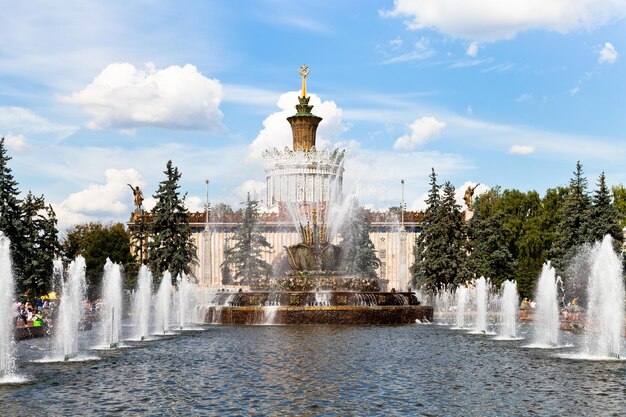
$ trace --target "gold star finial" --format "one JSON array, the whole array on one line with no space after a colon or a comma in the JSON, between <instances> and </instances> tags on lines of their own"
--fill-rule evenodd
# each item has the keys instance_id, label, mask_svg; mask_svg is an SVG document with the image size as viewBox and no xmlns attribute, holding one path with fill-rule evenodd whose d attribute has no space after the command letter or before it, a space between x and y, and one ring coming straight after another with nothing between
<instances>
[{"instance_id":1,"label":"gold star finial","mask_svg":"<svg viewBox=\"0 0 626 417\"><path fill-rule=\"evenodd\" d=\"M305 98L306 96L306 78L311 70L305 65L302 65L298 71L302 78L302 97Z\"/></svg>"}]
</instances>

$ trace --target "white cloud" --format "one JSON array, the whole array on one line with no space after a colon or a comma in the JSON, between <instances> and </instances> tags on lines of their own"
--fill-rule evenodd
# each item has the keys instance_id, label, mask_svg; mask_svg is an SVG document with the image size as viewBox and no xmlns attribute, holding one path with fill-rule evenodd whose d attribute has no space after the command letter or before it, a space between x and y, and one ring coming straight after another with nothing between
<instances>
[{"instance_id":1,"label":"white cloud","mask_svg":"<svg viewBox=\"0 0 626 417\"><path fill-rule=\"evenodd\" d=\"M566 33L581 29L590 30L626 16L626 0L523 0L479 0L469 1L447 0L395 0L393 10L382 12L383 16L408 18L407 27L414 30L433 28L440 32L454 37L485 41L493 41L512 38L522 31L537 29Z\"/></svg>"},{"instance_id":2,"label":"white cloud","mask_svg":"<svg viewBox=\"0 0 626 417\"><path fill-rule=\"evenodd\" d=\"M403 44L403 40L400 38L398 37L390 41L389 42L390 47L395 50L396 49L400 48Z\"/></svg>"},{"instance_id":3,"label":"white cloud","mask_svg":"<svg viewBox=\"0 0 626 417\"><path fill-rule=\"evenodd\" d=\"M135 186L145 187L146 183L135 169L107 169L105 172L105 183L93 183L81 191L70 194L60 205L68 211L75 213L92 214L96 213L117 214L129 213L132 209L132 192L127 184Z\"/></svg>"},{"instance_id":4,"label":"white cloud","mask_svg":"<svg viewBox=\"0 0 626 417\"><path fill-rule=\"evenodd\" d=\"M22 134L27 134L44 135L48 138L52 137L58 140L64 139L71 135L78 129L74 126L64 125L52 122L28 109L19 107L4 107L0 106L0 126L9 131L16 131Z\"/></svg>"},{"instance_id":5,"label":"white cloud","mask_svg":"<svg viewBox=\"0 0 626 417\"><path fill-rule=\"evenodd\" d=\"M223 101L253 106L257 108L261 106L266 107L273 107L281 93L280 92L263 89L245 85L229 84L224 84L223 86L224 94Z\"/></svg>"},{"instance_id":6,"label":"white cloud","mask_svg":"<svg viewBox=\"0 0 626 417\"><path fill-rule=\"evenodd\" d=\"M516 102L522 103L524 102L528 102L532 101L533 96L529 93L522 93L521 95L516 98Z\"/></svg>"},{"instance_id":7,"label":"white cloud","mask_svg":"<svg viewBox=\"0 0 626 417\"><path fill-rule=\"evenodd\" d=\"M266 196L266 183L262 181L254 180L250 179L245 181L237 187L235 188L234 193L238 197L240 201L245 201L248 193L250 193L250 197L255 200L264 201Z\"/></svg>"},{"instance_id":8,"label":"white cloud","mask_svg":"<svg viewBox=\"0 0 626 417\"><path fill-rule=\"evenodd\" d=\"M218 80L207 78L200 73L195 66L188 64L182 67L173 65L158 71L152 63L147 63L142 70L129 63L114 63L108 65L93 81L82 90L60 99L64 102L82 106L84 111L93 118L86 124L89 129L113 128L122 129L131 129L139 127L158 127L172 129L208 130L221 127L222 112L219 107L223 96L222 87Z\"/></svg>"},{"instance_id":9,"label":"white cloud","mask_svg":"<svg viewBox=\"0 0 626 417\"><path fill-rule=\"evenodd\" d=\"M433 49L429 47L429 42L427 38L422 38L416 42L412 50L403 54L390 58L382 62L382 64L393 64L403 62L419 60L424 60L431 57L436 53Z\"/></svg>"},{"instance_id":10,"label":"white cloud","mask_svg":"<svg viewBox=\"0 0 626 417\"><path fill-rule=\"evenodd\" d=\"M372 208L385 209L391 206L399 206L401 199L401 189L400 180L405 179L405 200L409 209L415 209L413 203L415 195L424 192L428 184L428 177L433 166L440 178L449 178L472 168L462 156L448 153L415 151L398 153L390 150L359 149L348 154L345 163L344 188L344 195L356 194L362 204L369 204Z\"/></svg>"},{"instance_id":11,"label":"white cloud","mask_svg":"<svg viewBox=\"0 0 626 417\"><path fill-rule=\"evenodd\" d=\"M417 119L409 126L411 130L410 134L399 137L394 144L393 148L397 150L410 150L424 144L430 140L438 137L446 126L446 123L438 120L434 117L423 117L418 119Z\"/></svg>"},{"instance_id":12,"label":"white cloud","mask_svg":"<svg viewBox=\"0 0 626 417\"><path fill-rule=\"evenodd\" d=\"M200 197L196 196L187 196L185 200L185 206L189 212L193 213L198 212L204 212L205 202Z\"/></svg>"},{"instance_id":13,"label":"white cloud","mask_svg":"<svg viewBox=\"0 0 626 417\"><path fill-rule=\"evenodd\" d=\"M466 51L466 54L471 57L476 57L478 52L478 45L476 42L472 42L469 46Z\"/></svg>"},{"instance_id":14,"label":"white cloud","mask_svg":"<svg viewBox=\"0 0 626 417\"><path fill-rule=\"evenodd\" d=\"M282 94L278 100L277 105L281 110L270 114L263 122L263 128L249 147L249 160L254 161L260 160L262 152L267 149L276 148L281 149L285 147L291 147L293 142L290 124L286 119L296 113L295 106L298 102L299 92L293 91ZM341 139L341 134L348 129L342 118L343 111L332 101L323 101L315 94L310 94L310 104L314 106L312 113L323 118L318 127L316 147L321 148Z\"/></svg>"},{"instance_id":15,"label":"white cloud","mask_svg":"<svg viewBox=\"0 0 626 417\"><path fill-rule=\"evenodd\" d=\"M466 181L459 187L455 187L455 197L456 203L460 206L462 211L467 209L464 199L465 193L468 187L475 187L478 183L470 181ZM428 198L428 192L425 192L408 204L408 209L415 211L424 211L428 206L426 202ZM487 191L491 188L484 184L479 184L475 189L473 196L475 198ZM443 190L441 189L439 194L443 195ZM441 181L440 177L439 181Z\"/></svg>"},{"instance_id":16,"label":"white cloud","mask_svg":"<svg viewBox=\"0 0 626 417\"><path fill-rule=\"evenodd\" d=\"M534 153L536 149L535 148L534 146L526 145L514 145L510 148L509 153L511 154L524 155L528 155Z\"/></svg>"},{"instance_id":17,"label":"white cloud","mask_svg":"<svg viewBox=\"0 0 626 417\"><path fill-rule=\"evenodd\" d=\"M28 145L27 141L24 135L20 134L16 136L10 133L4 136L6 146L18 152L20 152L27 149Z\"/></svg>"},{"instance_id":18,"label":"white cloud","mask_svg":"<svg viewBox=\"0 0 626 417\"><path fill-rule=\"evenodd\" d=\"M599 52L598 62L602 64L612 64L616 61L618 57L618 53L611 42L606 42L603 47Z\"/></svg>"}]
</instances>

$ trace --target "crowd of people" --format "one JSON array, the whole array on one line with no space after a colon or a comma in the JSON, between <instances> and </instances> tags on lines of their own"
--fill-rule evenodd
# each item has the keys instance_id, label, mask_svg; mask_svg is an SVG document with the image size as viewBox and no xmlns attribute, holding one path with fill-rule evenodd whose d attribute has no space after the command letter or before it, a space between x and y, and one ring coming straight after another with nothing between
<instances>
[{"instance_id":1,"label":"crowd of people","mask_svg":"<svg viewBox=\"0 0 626 417\"><path fill-rule=\"evenodd\" d=\"M25 302L16 301L14 304L14 309L15 327L35 327L50 326L52 314L55 305L54 301L45 300L41 298L37 298L34 304L29 301Z\"/></svg>"}]
</instances>

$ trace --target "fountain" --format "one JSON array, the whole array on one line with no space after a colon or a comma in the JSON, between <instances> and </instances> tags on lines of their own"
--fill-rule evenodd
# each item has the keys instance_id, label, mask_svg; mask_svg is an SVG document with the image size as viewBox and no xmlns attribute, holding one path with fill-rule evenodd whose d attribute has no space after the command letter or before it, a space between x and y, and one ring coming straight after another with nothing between
<instances>
[{"instance_id":1,"label":"fountain","mask_svg":"<svg viewBox=\"0 0 626 417\"><path fill-rule=\"evenodd\" d=\"M15 313L13 304L15 294L14 281L10 251L10 240L0 231L0 382L12 382L16 379L15 372L14 331Z\"/></svg>"},{"instance_id":2,"label":"fountain","mask_svg":"<svg viewBox=\"0 0 626 417\"><path fill-rule=\"evenodd\" d=\"M313 106L309 104L310 98L306 95L305 80L309 68L302 66L303 89L296 106L296 114L288 118L293 134L293 148L266 150L263 155L266 162L267 185L267 205L276 210L279 218L291 222L300 239L299 243L285 247L286 272L272 279L259 279L250 281L251 292L239 293L231 299L229 293L218 293L213 305L206 309L205 323L262 324L270 319L279 324L393 324L432 320L432 307L422 306L413 292L398 293L381 291L386 283L373 276L357 276L349 274L342 268L342 249L336 243L339 230L345 217L351 214L347 208L353 205L341 198L345 150L315 149L316 131L321 118L311 113ZM405 285L406 278L400 270L401 285Z\"/></svg>"},{"instance_id":3,"label":"fountain","mask_svg":"<svg viewBox=\"0 0 626 417\"><path fill-rule=\"evenodd\" d=\"M543 265L541 275L538 281L535 297L536 305L534 316L534 320L535 334L533 346L545 348L553 348L558 347L559 325L559 313L557 295L557 279L555 270L548 261Z\"/></svg>"},{"instance_id":4,"label":"fountain","mask_svg":"<svg viewBox=\"0 0 626 417\"><path fill-rule=\"evenodd\" d=\"M139 272L136 289L133 299L133 306L132 315L136 341L137 340L144 341L149 335L150 312L152 297L152 274L146 265L142 265Z\"/></svg>"},{"instance_id":5,"label":"fountain","mask_svg":"<svg viewBox=\"0 0 626 417\"><path fill-rule=\"evenodd\" d=\"M433 296L434 300L433 304L434 310L434 318L439 324L446 325L452 324L453 317L451 314L451 310L455 303L455 291L452 286L444 285L436 290Z\"/></svg>"},{"instance_id":6,"label":"fountain","mask_svg":"<svg viewBox=\"0 0 626 417\"><path fill-rule=\"evenodd\" d=\"M502 288L500 319L500 331L499 338L506 340L513 340L517 339L517 321L519 298L517 291L517 285L515 281L508 280L503 283Z\"/></svg>"},{"instance_id":7,"label":"fountain","mask_svg":"<svg viewBox=\"0 0 626 417\"><path fill-rule=\"evenodd\" d=\"M590 357L619 359L621 357L622 333L624 326L624 299L625 293L622 272L621 256L616 254L613 248L613 241L610 235L606 235L601 242L596 242L591 251L591 268L588 285L587 307L583 355Z\"/></svg>"},{"instance_id":8,"label":"fountain","mask_svg":"<svg viewBox=\"0 0 626 417\"><path fill-rule=\"evenodd\" d=\"M194 285L190 282L187 275L184 273L178 276L178 303L177 310L180 330L194 330L197 328L189 327L193 320L193 307L196 304L195 289Z\"/></svg>"},{"instance_id":9,"label":"fountain","mask_svg":"<svg viewBox=\"0 0 626 417\"><path fill-rule=\"evenodd\" d=\"M155 320L156 334L167 334L170 328L170 319L172 295L171 273L167 271L163 273L163 274L159 288L156 295L155 310Z\"/></svg>"},{"instance_id":10,"label":"fountain","mask_svg":"<svg viewBox=\"0 0 626 417\"><path fill-rule=\"evenodd\" d=\"M117 348L121 338L122 325L121 321L122 313L122 277L121 266L107 258L104 268L102 299L102 305L100 315L102 321L101 336L101 345L112 349Z\"/></svg>"},{"instance_id":11,"label":"fountain","mask_svg":"<svg viewBox=\"0 0 626 417\"><path fill-rule=\"evenodd\" d=\"M465 328L465 311L467 299L468 291L467 287L463 285L457 286L456 293L456 328L461 329Z\"/></svg>"},{"instance_id":12,"label":"fountain","mask_svg":"<svg viewBox=\"0 0 626 417\"><path fill-rule=\"evenodd\" d=\"M62 355L62 360L65 361L75 358L78 352L78 335L79 327L84 318L86 285L85 276L86 268L85 259L79 255L69 265L66 278L62 283L61 297L57 321L58 323L55 330L56 344L56 352Z\"/></svg>"},{"instance_id":13,"label":"fountain","mask_svg":"<svg viewBox=\"0 0 626 417\"><path fill-rule=\"evenodd\" d=\"M488 329L487 322L488 298L488 288L487 281L484 277L480 277L480 278L476 280L476 319L473 333L474 332L477 333L486 334Z\"/></svg>"}]
</instances>

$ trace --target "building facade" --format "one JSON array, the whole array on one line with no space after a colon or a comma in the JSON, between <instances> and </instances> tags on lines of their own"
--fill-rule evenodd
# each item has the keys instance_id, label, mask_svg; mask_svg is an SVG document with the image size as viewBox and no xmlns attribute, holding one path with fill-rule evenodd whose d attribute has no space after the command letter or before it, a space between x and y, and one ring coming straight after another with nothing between
<instances>
[{"instance_id":1,"label":"building facade","mask_svg":"<svg viewBox=\"0 0 626 417\"><path fill-rule=\"evenodd\" d=\"M292 127L293 144L292 148L266 150L264 154L267 189L265 202L268 212L261 215L259 221L259 230L273 247L272 251L263 255L264 260L273 265L275 273L282 273L279 268L286 256L285 247L301 243L300 229L320 222L325 230L336 232L339 228L338 220L333 219L333 207L342 201L345 150L316 149L316 130L322 118L314 115L306 91L306 78L310 70L304 66L299 70L302 77L302 93L296 105L296 114L286 119ZM377 271L383 285L383 290L406 290L410 284L410 267L414 260L413 251L416 238L420 230L420 213L404 212L393 215L386 213L370 213L371 232L370 236L381 264ZM197 250L197 262L194 266L194 276L203 286L222 287L222 267L225 252L240 222L237 214L219 215L206 212L190 214L190 223ZM329 234L327 243L338 244L342 238L338 234ZM208 200L205 209L209 210Z\"/></svg>"}]
</instances>

